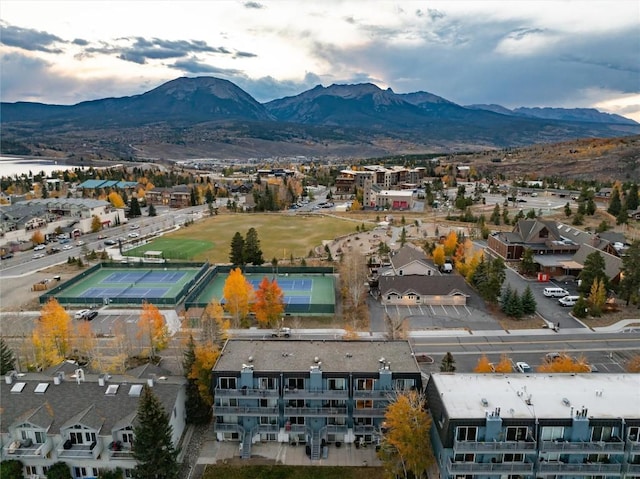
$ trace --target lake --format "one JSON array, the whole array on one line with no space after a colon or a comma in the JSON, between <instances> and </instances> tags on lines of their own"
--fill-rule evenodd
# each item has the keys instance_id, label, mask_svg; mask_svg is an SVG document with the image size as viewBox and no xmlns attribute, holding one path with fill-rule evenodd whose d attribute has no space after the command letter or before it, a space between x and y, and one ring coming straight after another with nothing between
<instances>
[{"instance_id":1,"label":"lake","mask_svg":"<svg viewBox=\"0 0 640 479\"><path fill-rule=\"evenodd\" d=\"M0 156L0 176L10 176L26 174L30 172L35 175L43 171L48 176L55 171L71 170L77 168L86 168L71 164L67 164L65 160L58 160L36 159L31 158L27 159L10 157Z\"/></svg>"}]
</instances>

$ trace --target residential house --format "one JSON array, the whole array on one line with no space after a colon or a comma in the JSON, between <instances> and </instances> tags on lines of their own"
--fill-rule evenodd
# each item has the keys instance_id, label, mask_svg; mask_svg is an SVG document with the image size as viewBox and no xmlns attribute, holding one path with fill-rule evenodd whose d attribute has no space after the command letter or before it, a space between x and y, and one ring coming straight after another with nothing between
<instances>
[{"instance_id":1,"label":"residential house","mask_svg":"<svg viewBox=\"0 0 640 479\"><path fill-rule=\"evenodd\" d=\"M426 389L427 398L433 420L431 434L432 447L440 470L440 477L445 479L464 478L526 479L549 478L575 479L596 478L640 478L640 410L637 405L640 388L640 374L458 374L435 373L430 376Z\"/></svg>"},{"instance_id":2,"label":"residential house","mask_svg":"<svg viewBox=\"0 0 640 479\"><path fill-rule=\"evenodd\" d=\"M440 275L440 273L435 265L430 261L422 250L411 244L406 244L390 257L390 267L380 271L380 275L390 276L417 275L424 275L429 276L436 275Z\"/></svg>"},{"instance_id":3,"label":"residential house","mask_svg":"<svg viewBox=\"0 0 640 479\"><path fill-rule=\"evenodd\" d=\"M382 276L378 277L377 293L383 305L416 305L420 304L431 305L447 305L464 306L473 292L463 277L457 274L450 275L426 276Z\"/></svg>"},{"instance_id":4,"label":"residential house","mask_svg":"<svg viewBox=\"0 0 640 479\"><path fill-rule=\"evenodd\" d=\"M329 446L338 447L354 443L356 447L369 443L378 443L386 407L393 398L396 391L422 388L420 371L408 341L374 341L360 342L291 340L279 339L262 341L233 339L227 341L212 372L214 428L218 441L237 441L241 444L242 458L250 457L252 444L261 441L284 442L292 445L305 444L313 461L329 454Z\"/></svg>"},{"instance_id":5,"label":"residential house","mask_svg":"<svg viewBox=\"0 0 640 479\"><path fill-rule=\"evenodd\" d=\"M96 478L100 470L121 468L127 478L136 464L132 454L139 397L145 384L149 385L164 407L172 429L172 443L177 446L185 428L185 390L183 378L133 375L121 376L91 375L76 366L72 374L59 369L53 376L39 373L17 374L11 371L0 385L0 414L1 460L17 459L23 463L25 477L45 477L49 467L60 461L68 464L74 479Z\"/></svg>"}]
</instances>

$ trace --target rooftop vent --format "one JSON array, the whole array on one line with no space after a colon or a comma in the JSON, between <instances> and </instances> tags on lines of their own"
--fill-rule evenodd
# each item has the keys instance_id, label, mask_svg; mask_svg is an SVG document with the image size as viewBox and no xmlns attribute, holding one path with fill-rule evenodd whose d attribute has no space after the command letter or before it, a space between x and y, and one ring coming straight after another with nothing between
<instances>
[{"instance_id":1,"label":"rooftop vent","mask_svg":"<svg viewBox=\"0 0 640 479\"><path fill-rule=\"evenodd\" d=\"M481 401L482 406L484 407L488 407L489 404L487 399L486 398L482 398Z\"/></svg>"},{"instance_id":2,"label":"rooftop vent","mask_svg":"<svg viewBox=\"0 0 640 479\"><path fill-rule=\"evenodd\" d=\"M317 356L314 357L314 362L317 363L319 363L320 362L320 358Z\"/></svg>"},{"instance_id":3,"label":"rooftop vent","mask_svg":"<svg viewBox=\"0 0 640 479\"><path fill-rule=\"evenodd\" d=\"M350 353L346 353L346 358L351 358L354 356Z\"/></svg>"},{"instance_id":4,"label":"rooftop vent","mask_svg":"<svg viewBox=\"0 0 640 479\"><path fill-rule=\"evenodd\" d=\"M249 356L248 358L248 362L251 363L252 363L254 359L253 356Z\"/></svg>"},{"instance_id":5,"label":"rooftop vent","mask_svg":"<svg viewBox=\"0 0 640 479\"><path fill-rule=\"evenodd\" d=\"M569 399L565 397L565 398L562 399L562 404L565 406L569 407L571 404Z\"/></svg>"},{"instance_id":6,"label":"rooftop vent","mask_svg":"<svg viewBox=\"0 0 640 479\"><path fill-rule=\"evenodd\" d=\"M6 384L12 384L13 381L16 377L17 379L17 372L14 370L10 371L5 375L5 380Z\"/></svg>"},{"instance_id":7,"label":"rooftop vent","mask_svg":"<svg viewBox=\"0 0 640 479\"><path fill-rule=\"evenodd\" d=\"M245 370L245 369L252 370L254 369L254 365L242 364L242 369Z\"/></svg>"},{"instance_id":8,"label":"rooftop vent","mask_svg":"<svg viewBox=\"0 0 640 479\"><path fill-rule=\"evenodd\" d=\"M55 385L59 385L63 382L65 377L64 372L60 371L61 372L57 372L53 379L54 379L54 383Z\"/></svg>"}]
</instances>

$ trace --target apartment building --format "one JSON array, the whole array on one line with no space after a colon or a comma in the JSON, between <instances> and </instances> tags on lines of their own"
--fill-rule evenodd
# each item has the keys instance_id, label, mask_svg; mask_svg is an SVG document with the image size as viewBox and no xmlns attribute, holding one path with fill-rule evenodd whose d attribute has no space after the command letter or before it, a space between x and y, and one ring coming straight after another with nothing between
<instances>
[{"instance_id":1,"label":"apartment building","mask_svg":"<svg viewBox=\"0 0 640 479\"><path fill-rule=\"evenodd\" d=\"M420 371L409 344L404 341L363 341L255 340L234 339L227 342L213 370L212 387L214 398L214 428L218 440L240 441L243 459L250 457L252 444L263 441L274 441L306 446L311 459L319 459L330 453L330 447L338 447L350 443L357 446L377 443L386 408L396 391L422 387Z\"/></svg>"},{"instance_id":2,"label":"apartment building","mask_svg":"<svg viewBox=\"0 0 640 479\"><path fill-rule=\"evenodd\" d=\"M640 478L640 409L638 405L640 386L640 375L624 374L540 374L518 375L449 374L431 374L426 390L433 421L431 440L442 478L475 478L526 479L549 478L575 479L604 478Z\"/></svg>"},{"instance_id":3,"label":"apartment building","mask_svg":"<svg viewBox=\"0 0 640 479\"><path fill-rule=\"evenodd\" d=\"M88 375L80 367L65 375L63 368L52 376L39 373L17 374L11 371L0 384L0 439L1 443L0 456L2 461L15 459L21 461L24 467L23 474L32 479L46 476L49 467L58 462L67 463L74 479L97 478L101 470L120 468L128 478L136 464L132 452L138 403L144 384L150 385L170 417L173 444L177 446L185 428L185 391L184 378L123 376Z\"/></svg>"}]
</instances>

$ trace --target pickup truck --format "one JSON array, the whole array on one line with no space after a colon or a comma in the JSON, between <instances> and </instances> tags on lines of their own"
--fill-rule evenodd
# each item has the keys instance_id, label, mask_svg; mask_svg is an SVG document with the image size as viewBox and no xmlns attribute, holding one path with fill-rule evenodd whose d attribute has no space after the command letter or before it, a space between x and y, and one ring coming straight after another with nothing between
<instances>
[{"instance_id":1,"label":"pickup truck","mask_svg":"<svg viewBox=\"0 0 640 479\"><path fill-rule=\"evenodd\" d=\"M277 329L272 332L271 337L282 337L289 338L291 334L291 329L287 327L280 327L282 328Z\"/></svg>"}]
</instances>

